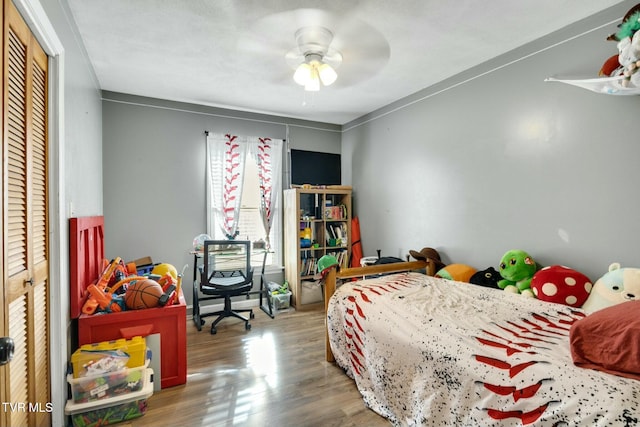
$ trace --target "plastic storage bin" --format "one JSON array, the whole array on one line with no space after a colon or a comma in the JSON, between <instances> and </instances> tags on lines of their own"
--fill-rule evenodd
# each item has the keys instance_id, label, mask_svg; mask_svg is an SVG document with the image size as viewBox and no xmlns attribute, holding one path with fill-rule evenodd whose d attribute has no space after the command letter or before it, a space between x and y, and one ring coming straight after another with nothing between
<instances>
[{"instance_id":1,"label":"plastic storage bin","mask_svg":"<svg viewBox=\"0 0 640 427\"><path fill-rule=\"evenodd\" d=\"M109 425L137 418L145 414L147 407L147 400L153 393L153 370L145 367L144 372L144 385L141 390L129 394L117 396L111 398L89 403L75 403L71 400L68 400L65 407L65 414L70 416L73 427L95 427Z\"/></svg>"},{"instance_id":2,"label":"plastic storage bin","mask_svg":"<svg viewBox=\"0 0 640 427\"><path fill-rule=\"evenodd\" d=\"M105 353L100 353L106 351L119 350L127 354L129 357L126 367L133 368L144 366L146 358L146 339L140 336L137 336L130 339L120 339L91 344L87 344L83 345L72 354L71 361L73 368L73 377L76 378L82 377L86 365L106 355Z\"/></svg>"},{"instance_id":3,"label":"plastic storage bin","mask_svg":"<svg viewBox=\"0 0 640 427\"><path fill-rule=\"evenodd\" d=\"M144 375L149 363L148 359L144 366L133 368L125 368L115 371L91 376L87 376L79 378L73 378L72 374L67 375L67 380L70 386L73 403L83 403L106 399L139 391L144 387L145 380Z\"/></svg>"},{"instance_id":4,"label":"plastic storage bin","mask_svg":"<svg viewBox=\"0 0 640 427\"><path fill-rule=\"evenodd\" d=\"M285 309L290 307L290 298L292 294L290 291L284 294L272 294L271 299L274 310L280 310Z\"/></svg>"},{"instance_id":5,"label":"plastic storage bin","mask_svg":"<svg viewBox=\"0 0 640 427\"><path fill-rule=\"evenodd\" d=\"M316 303L321 302L323 299L322 289L318 281L314 281L302 280L300 287L300 296L296 295L296 302L302 305Z\"/></svg>"}]
</instances>

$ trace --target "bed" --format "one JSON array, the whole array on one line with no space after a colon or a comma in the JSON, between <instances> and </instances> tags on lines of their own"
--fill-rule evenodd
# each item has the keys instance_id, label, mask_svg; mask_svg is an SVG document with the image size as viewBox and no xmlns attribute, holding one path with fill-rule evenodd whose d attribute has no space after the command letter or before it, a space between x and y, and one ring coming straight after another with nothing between
<instances>
[{"instance_id":1,"label":"bed","mask_svg":"<svg viewBox=\"0 0 640 427\"><path fill-rule=\"evenodd\" d=\"M398 264L330 271L325 278L325 299L327 322L326 358L341 367L355 382L367 406L396 425L407 426L610 426L630 426L640 423L640 380L576 366L571 355L570 332L573 325L591 316L576 308L527 298L499 290L436 278L414 271L427 268L427 274L434 270L422 261ZM640 362L636 354L631 362L636 367ZM336 289L336 282L343 280L343 284ZM345 281L353 276L360 280Z\"/></svg>"}]
</instances>

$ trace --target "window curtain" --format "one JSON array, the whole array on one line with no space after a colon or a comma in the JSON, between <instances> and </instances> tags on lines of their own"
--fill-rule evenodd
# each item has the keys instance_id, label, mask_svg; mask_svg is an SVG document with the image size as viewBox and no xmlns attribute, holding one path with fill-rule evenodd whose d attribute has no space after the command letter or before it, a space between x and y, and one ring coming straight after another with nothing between
<instances>
[{"instance_id":1,"label":"window curtain","mask_svg":"<svg viewBox=\"0 0 640 427\"><path fill-rule=\"evenodd\" d=\"M214 227L219 227L226 238L233 239L239 234L238 223L240 213L242 189L244 177L244 169L248 145L237 136L227 134L221 135L213 134L207 136L207 148L208 202L208 234L213 235Z\"/></svg>"},{"instance_id":2,"label":"window curtain","mask_svg":"<svg viewBox=\"0 0 640 427\"><path fill-rule=\"evenodd\" d=\"M215 227L219 227L228 239L233 239L239 234L238 225L244 176L245 163L247 156L252 156L258 166L259 171L260 201L260 214L266 234L265 239L268 247L272 246L269 237L273 221L275 208L277 204L278 196L282 190L281 167L284 140L261 137L248 137L226 134L207 134L207 163L208 189L207 193L208 201L208 233L212 235Z\"/></svg>"},{"instance_id":3,"label":"window curtain","mask_svg":"<svg viewBox=\"0 0 640 427\"><path fill-rule=\"evenodd\" d=\"M249 153L253 155L259 170L258 174L260 191L260 213L266 236L265 238L268 250L271 248L271 243L269 238L278 196L281 192L281 165L283 145L283 140L267 138L255 138L250 141L249 146Z\"/></svg>"}]
</instances>

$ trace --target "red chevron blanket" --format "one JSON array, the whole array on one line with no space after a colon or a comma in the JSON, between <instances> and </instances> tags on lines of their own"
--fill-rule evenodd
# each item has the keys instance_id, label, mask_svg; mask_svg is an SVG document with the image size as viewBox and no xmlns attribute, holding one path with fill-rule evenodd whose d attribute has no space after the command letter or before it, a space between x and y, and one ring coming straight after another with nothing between
<instances>
[{"instance_id":1,"label":"red chevron blanket","mask_svg":"<svg viewBox=\"0 0 640 427\"><path fill-rule=\"evenodd\" d=\"M397 426L620 426L640 424L640 381L574 366L568 341L571 324L586 316L581 310L562 305L544 302L505 292L413 273L402 273L343 284L331 298L327 313L330 344L336 361L355 382L367 405Z\"/></svg>"}]
</instances>

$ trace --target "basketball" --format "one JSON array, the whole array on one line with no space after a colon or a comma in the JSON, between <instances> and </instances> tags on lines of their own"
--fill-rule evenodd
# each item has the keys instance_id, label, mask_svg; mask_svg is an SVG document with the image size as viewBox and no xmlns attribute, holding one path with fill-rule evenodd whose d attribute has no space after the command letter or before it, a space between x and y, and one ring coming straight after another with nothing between
<instances>
[{"instance_id":1,"label":"basketball","mask_svg":"<svg viewBox=\"0 0 640 427\"><path fill-rule=\"evenodd\" d=\"M149 279L143 279L129 284L125 293L125 304L127 308L131 310L157 307L159 304L159 299L164 293L162 288L156 281Z\"/></svg>"}]
</instances>

